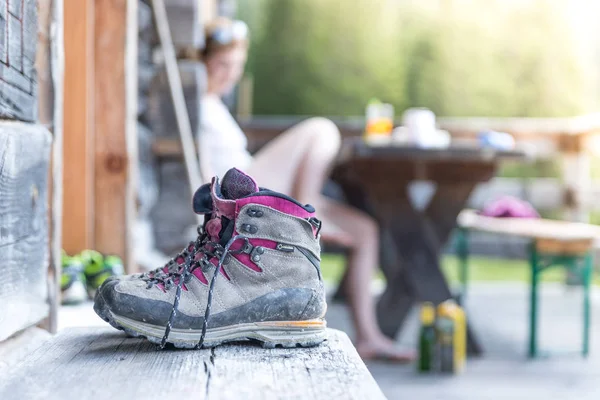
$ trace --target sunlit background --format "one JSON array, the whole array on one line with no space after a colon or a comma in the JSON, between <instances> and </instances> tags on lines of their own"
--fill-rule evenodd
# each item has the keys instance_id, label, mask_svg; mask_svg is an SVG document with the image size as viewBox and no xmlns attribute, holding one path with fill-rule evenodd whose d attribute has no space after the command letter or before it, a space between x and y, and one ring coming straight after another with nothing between
<instances>
[{"instance_id":1,"label":"sunlit background","mask_svg":"<svg viewBox=\"0 0 600 400\"><path fill-rule=\"evenodd\" d=\"M283 114L362 115L366 101L374 96L393 104L398 111L411 106L427 106L440 116L469 116L554 117L584 114L598 109L600 98L600 29L597 22L600 12L600 2L591 0L308 0L238 0L238 17L249 22L252 36L248 74L254 78L253 114Z\"/></svg>"}]
</instances>

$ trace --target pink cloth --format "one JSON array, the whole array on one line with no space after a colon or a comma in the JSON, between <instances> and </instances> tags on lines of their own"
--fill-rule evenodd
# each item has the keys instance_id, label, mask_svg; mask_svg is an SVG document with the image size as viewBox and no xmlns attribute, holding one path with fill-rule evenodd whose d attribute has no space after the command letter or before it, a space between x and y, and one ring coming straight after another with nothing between
<instances>
[{"instance_id":1,"label":"pink cloth","mask_svg":"<svg viewBox=\"0 0 600 400\"><path fill-rule=\"evenodd\" d=\"M539 214L530 203L511 196L503 196L487 204L480 213L482 216L501 218L540 218Z\"/></svg>"}]
</instances>

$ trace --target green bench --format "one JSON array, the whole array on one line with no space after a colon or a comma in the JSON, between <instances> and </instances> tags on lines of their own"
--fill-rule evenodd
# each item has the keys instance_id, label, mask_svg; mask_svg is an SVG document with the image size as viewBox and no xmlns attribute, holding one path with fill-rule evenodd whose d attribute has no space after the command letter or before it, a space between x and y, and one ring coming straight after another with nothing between
<instances>
[{"instance_id":1,"label":"green bench","mask_svg":"<svg viewBox=\"0 0 600 400\"><path fill-rule=\"evenodd\" d=\"M528 355L531 359L540 355L538 344L538 323L539 291L540 275L549 268L564 268L581 279L584 294L583 309L583 332L581 353L585 357L589 352L590 326L590 290L593 266L593 252L595 240L600 237L600 229L596 226L580 223L541 219L497 218L485 217L472 210L463 210L458 217L457 254L459 259L461 288L458 297L460 302L464 303L467 290L468 276L469 250L468 239L469 233L475 231L501 234L522 237L530 239L529 250L529 262L531 270Z\"/></svg>"}]
</instances>

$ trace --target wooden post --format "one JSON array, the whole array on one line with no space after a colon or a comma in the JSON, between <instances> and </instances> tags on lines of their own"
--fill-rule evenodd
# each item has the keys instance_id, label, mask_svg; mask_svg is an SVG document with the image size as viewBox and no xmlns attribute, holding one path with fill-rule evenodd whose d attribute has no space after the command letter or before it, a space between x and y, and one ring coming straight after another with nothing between
<instances>
[{"instance_id":1,"label":"wooden post","mask_svg":"<svg viewBox=\"0 0 600 400\"><path fill-rule=\"evenodd\" d=\"M93 108L93 69L94 65L93 38L94 9L92 0L65 0L64 14L65 44L65 75L69 77L64 81L64 173L63 186L64 194L63 233L63 247L67 253L74 254L93 246L94 222L94 208Z\"/></svg>"},{"instance_id":2,"label":"wooden post","mask_svg":"<svg viewBox=\"0 0 600 400\"><path fill-rule=\"evenodd\" d=\"M138 166L138 136L137 132L138 120L138 43L138 0L127 0L127 11L126 22L127 26L125 47L126 51L125 66L126 107L125 128L127 152L130 161L128 165L128 179L126 188L125 199L126 241L125 267L127 273L137 272L138 267L134 260L133 227L137 213L136 203L139 179Z\"/></svg>"},{"instance_id":3,"label":"wooden post","mask_svg":"<svg viewBox=\"0 0 600 400\"><path fill-rule=\"evenodd\" d=\"M49 176L48 193L49 229L48 297L49 311L48 318L38 325L53 333L57 331L57 317L60 300L61 249L62 190L63 186L62 168L63 148L63 127L62 118L63 102L62 89L64 62L63 39L63 5L62 0L38 0L38 39L35 65L38 78L38 123L49 129L52 134L52 149Z\"/></svg>"},{"instance_id":4,"label":"wooden post","mask_svg":"<svg viewBox=\"0 0 600 400\"><path fill-rule=\"evenodd\" d=\"M182 82L177 63L175 50L171 35L165 6L163 0L153 0L152 2L158 33L164 56L167 75L171 95L175 111L177 125L179 130L190 187L192 194L203 182L203 174L205 183L210 181L211 174L207 173L209 165L208 158L210 154L203 154L199 164L194 145L194 138L184 96ZM197 221L201 222L200 216Z\"/></svg>"},{"instance_id":5,"label":"wooden post","mask_svg":"<svg viewBox=\"0 0 600 400\"><path fill-rule=\"evenodd\" d=\"M36 52L35 67L38 79L38 123L51 130L53 126L53 109L54 105L51 63L51 49L50 28L54 14L51 0L39 0L37 5L38 9L38 40ZM49 310L47 318L37 325L51 332L56 332L56 322L59 300L57 283L60 272L60 265L56 265L53 253L53 245L56 239L53 235L54 214L52 209L54 194L61 191L60 183L56 185L52 178L56 166L60 164L60 160L54 159L54 151L57 145L60 146L60 138L55 138L53 134L52 147L52 153L48 175L49 179L47 200L49 205L48 209L49 225L49 250L47 292Z\"/></svg>"},{"instance_id":6,"label":"wooden post","mask_svg":"<svg viewBox=\"0 0 600 400\"><path fill-rule=\"evenodd\" d=\"M136 101L137 94L128 97L127 92L132 86L127 79L132 79L131 72L125 67L130 65L131 57L137 57L137 47L128 47L136 53L126 55L128 28L128 21L132 20L128 13L136 13L138 3L128 0L95 0L94 53L94 106L95 138L94 173L95 179L94 192L95 208L94 223L95 249L105 253L115 254L123 257L127 272L131 272L133 268L130 250L129 230L132 226L131 213L135 200L129 187L131 181L130 164L136 161L131 158L131 142L127 140L127 132L131 125L128 120L131 116L132 102Z\"/></svg>"},{"instance_id":7,"label":"wooden post","mask_svg":"<svg viewBox=\"0 0 600 400\"><path fill-rule=\"evenodd\" d=\"M53 334L57 331L61 268L62 228L63 202L63 170L64 118L64 16L64 5L63 0L52 0L53 7L52 14L55 27L52 31L50 52L53 88L53 138L52 161L52 185L51 216L51 260L50 264L53 275L49 275L54 279L48 285L52 287L49 293L50 312L48 328Z\"/></svg>"}]
</instances>

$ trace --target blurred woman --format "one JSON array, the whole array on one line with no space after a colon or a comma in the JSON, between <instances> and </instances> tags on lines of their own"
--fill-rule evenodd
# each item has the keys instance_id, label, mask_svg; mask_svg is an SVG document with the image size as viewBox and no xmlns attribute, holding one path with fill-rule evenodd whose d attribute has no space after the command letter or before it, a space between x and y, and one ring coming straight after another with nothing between
<instances>
[{"instance_id":1,"label":"blurred woman","mask_svg":"<svg viewBox=\"0 0 600 400\"><path fill-rule=\"evenodd\" d=\"M201 142L202 154L209 158L207 165L213 170L204 172L206 176L222 176L230 167L237 167L254 177L262 186L289 195L304 203L313 204L323 222L322 239L349 247L348 272L345 287L356 331L356 348L363 359L382 359L406 362L414 358L412 353L397 349L393 341L381 332L376 321L374 300L370 293L370 285L375 270L378 265L378 228L374 220L360 211L322 196L321 191L340 146L340 134L334 123L324 118L310 118L293 127L275 138L253 156L247 151L247 139L221 98L230 92L241 78L247 58L248 43L248 28L244 22L220 18L206 27L206 44L200 55L206 67L208 82L207 90L202 100Z\"/></svg>"}]
</instances>

